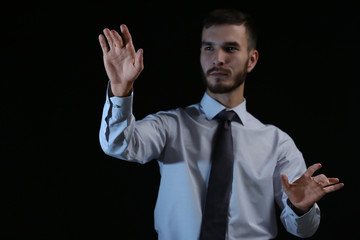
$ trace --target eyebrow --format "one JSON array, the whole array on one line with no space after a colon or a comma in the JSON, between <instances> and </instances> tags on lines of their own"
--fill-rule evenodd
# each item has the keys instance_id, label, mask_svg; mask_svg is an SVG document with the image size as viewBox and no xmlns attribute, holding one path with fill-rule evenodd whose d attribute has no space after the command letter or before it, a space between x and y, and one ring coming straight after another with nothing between
<instances>
[{"instance_id":1,"label":"eyebrow","mask_svg":"<svg viewBox=\"0 0 360 240\"><path fill-rule=\"evenodd\" d=\"M226 46L230 46L239 47L241 46L236 42L226 42L220 45ZM201 44L201 46L205 46L214 45L214 43L212 42L206 41L202 41Z\"/></svg>"}]
</instances>

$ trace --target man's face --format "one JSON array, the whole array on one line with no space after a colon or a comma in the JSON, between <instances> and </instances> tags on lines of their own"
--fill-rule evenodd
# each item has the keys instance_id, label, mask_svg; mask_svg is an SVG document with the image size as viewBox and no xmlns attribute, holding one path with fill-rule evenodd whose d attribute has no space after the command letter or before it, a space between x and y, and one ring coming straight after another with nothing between
<instances>
[{"instance_id":1,"label":"man's face","mask_svg":"<svg viewBox=\"0 0 360 240\"><path fill-rule=\"evenodd\" d=\"M249 56L247 47L246 28L242 25L215 25L208 28L203 28L202 35L202 40L200 60L202 71L203 79L208 90L213 93L228 93L239 87L244 81L249 70L248 69Z\"/></svg>"}]
</instances>

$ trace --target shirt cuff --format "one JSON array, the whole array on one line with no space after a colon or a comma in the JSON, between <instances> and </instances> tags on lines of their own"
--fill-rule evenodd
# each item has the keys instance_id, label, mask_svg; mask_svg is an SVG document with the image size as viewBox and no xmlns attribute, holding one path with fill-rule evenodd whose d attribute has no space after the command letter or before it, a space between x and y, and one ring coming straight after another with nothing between
<instances>
[{"instance_id":1,"label":"shirt cuff","mask_svg":"<svg viewBox=\"0 0 360 240\"><path fill-rule=\"evenodd\" d=\"M118 97L114 96L110 97L109 94L110 88L110 84L108 84L107 95L107 100L106 102L108 103L112 113L112 118L114 118L118 120L121 119L125 119L128 117L132 114L133 96L133 91L132 91L130 96L124 97Z\"/></svg>"},{"instance_id":2,"label":"shirt cuff","mask_svg":"<svg viewBox=\"0 0 360 240\"><path fill-rule=\"evenodd\" d=\"M286 209L287 207L286 211L290 213L291 216L298 218L306 217L306 215L312 215L316 214L316 209L317 207L315 203L306 213L305 213L301 215L296 214L295 212L289 204L286 204Z\"/></svg>"},{"instance_id":3,"label":"shirt cuff","mask_svg":"<svg viewBox=\"0 0 360 240\"><path fill-rule=\"evenodd\" d=\"M300 216L295 213L286 203L285 205L284 214L289 216L290 218L283 219L285 220L285 225L287 226L287 230L297 236L303 238L312 236L316 231L319 225L320 221L320 210L317 204L315 203L309 211L304 214Z\"/></svg>"}]
</instances>

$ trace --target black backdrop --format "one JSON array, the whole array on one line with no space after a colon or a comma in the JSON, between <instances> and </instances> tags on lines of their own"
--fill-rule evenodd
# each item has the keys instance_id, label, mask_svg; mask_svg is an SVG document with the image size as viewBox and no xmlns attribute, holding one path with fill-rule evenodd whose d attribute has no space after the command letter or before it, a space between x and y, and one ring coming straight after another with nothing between
<instances>
[{"instance_id":1,"label":"black backdrop","mask_svg":"<svg viewBox=\"0 0 360 240\"><path fill-rule=\"evenodd\" d=\"M338 192L327 195L319 203L322 213L322 220L319 230L312 239L341 239L345 236L356 236L357 217L359 213L357 198L359 188L356 182L358 162L357 145L359 101L358 92L359 16L354 3L345 1L314 3L305 1L281 3L254 1L201 1L189 3L140 1L130 3L93 1L92 3L11 4L1 10L2 39L1 116L1 217L6 223L1 225L0 237L6 239L156 239L153 223L153 212L160 177L156 161L143 165L118 160L103 154L98 141L98 133L107 82L98 36L106 26L118 30L121 23L127 24L133 36L135 48L143 47L145 68L135 85L134 115L139 119L156 111L186 106L200 100L204 90L199 75L199 22L203 14L214 7L235 7L252 13L258 24L260 59L255 69L249 76L245 91L249 111L263 122L276 125L291 135L302 152L308 165L317 162L323 163L322 173L340 178L345 184L345 188ZM285 232L279 223L279 239L296 239Z\"/></svg>"}]
</instances>

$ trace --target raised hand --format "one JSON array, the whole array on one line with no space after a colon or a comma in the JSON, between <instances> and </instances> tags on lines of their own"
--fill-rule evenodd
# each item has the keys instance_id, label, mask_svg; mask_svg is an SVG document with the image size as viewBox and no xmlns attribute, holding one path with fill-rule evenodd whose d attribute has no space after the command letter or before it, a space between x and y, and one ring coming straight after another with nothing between
<instances>
[{"instance_id":1,"label":"raised hand","mask_svg":"<svg viewBox=\"0 0 360 240\"><path fill-rule=\"evenodd\" d=\"M117 31L105 28L102 34L99 35L99 40L102 50L105 69L111 83L111 90L113 95L121 97L128 96L132 89L134 81L135 81L144 68L143 59L143 51L140 47L136 52L133 44L131 35L126 25L123 23L120 27L122 38Z\"/></svg>"},{"instance_id":2,"label":"raised hand","mask_svg":"<svg viewBox=\"0 0 360 240\"><path fill-rule=\"evenodd\" d=\"M305 173L298 179L294 183L289 183L287 176L283 173L281 176L283 188L288 197L288 198L295 208L297 210L294 212L302 214L306 212L318 201L325 195L328 193L336 191L342 188L344 184L339 182L339 178L328 178L323 174L312 177L315 172L323 166L319 162L309 167Z\"/></svg>"}]
</instances>

